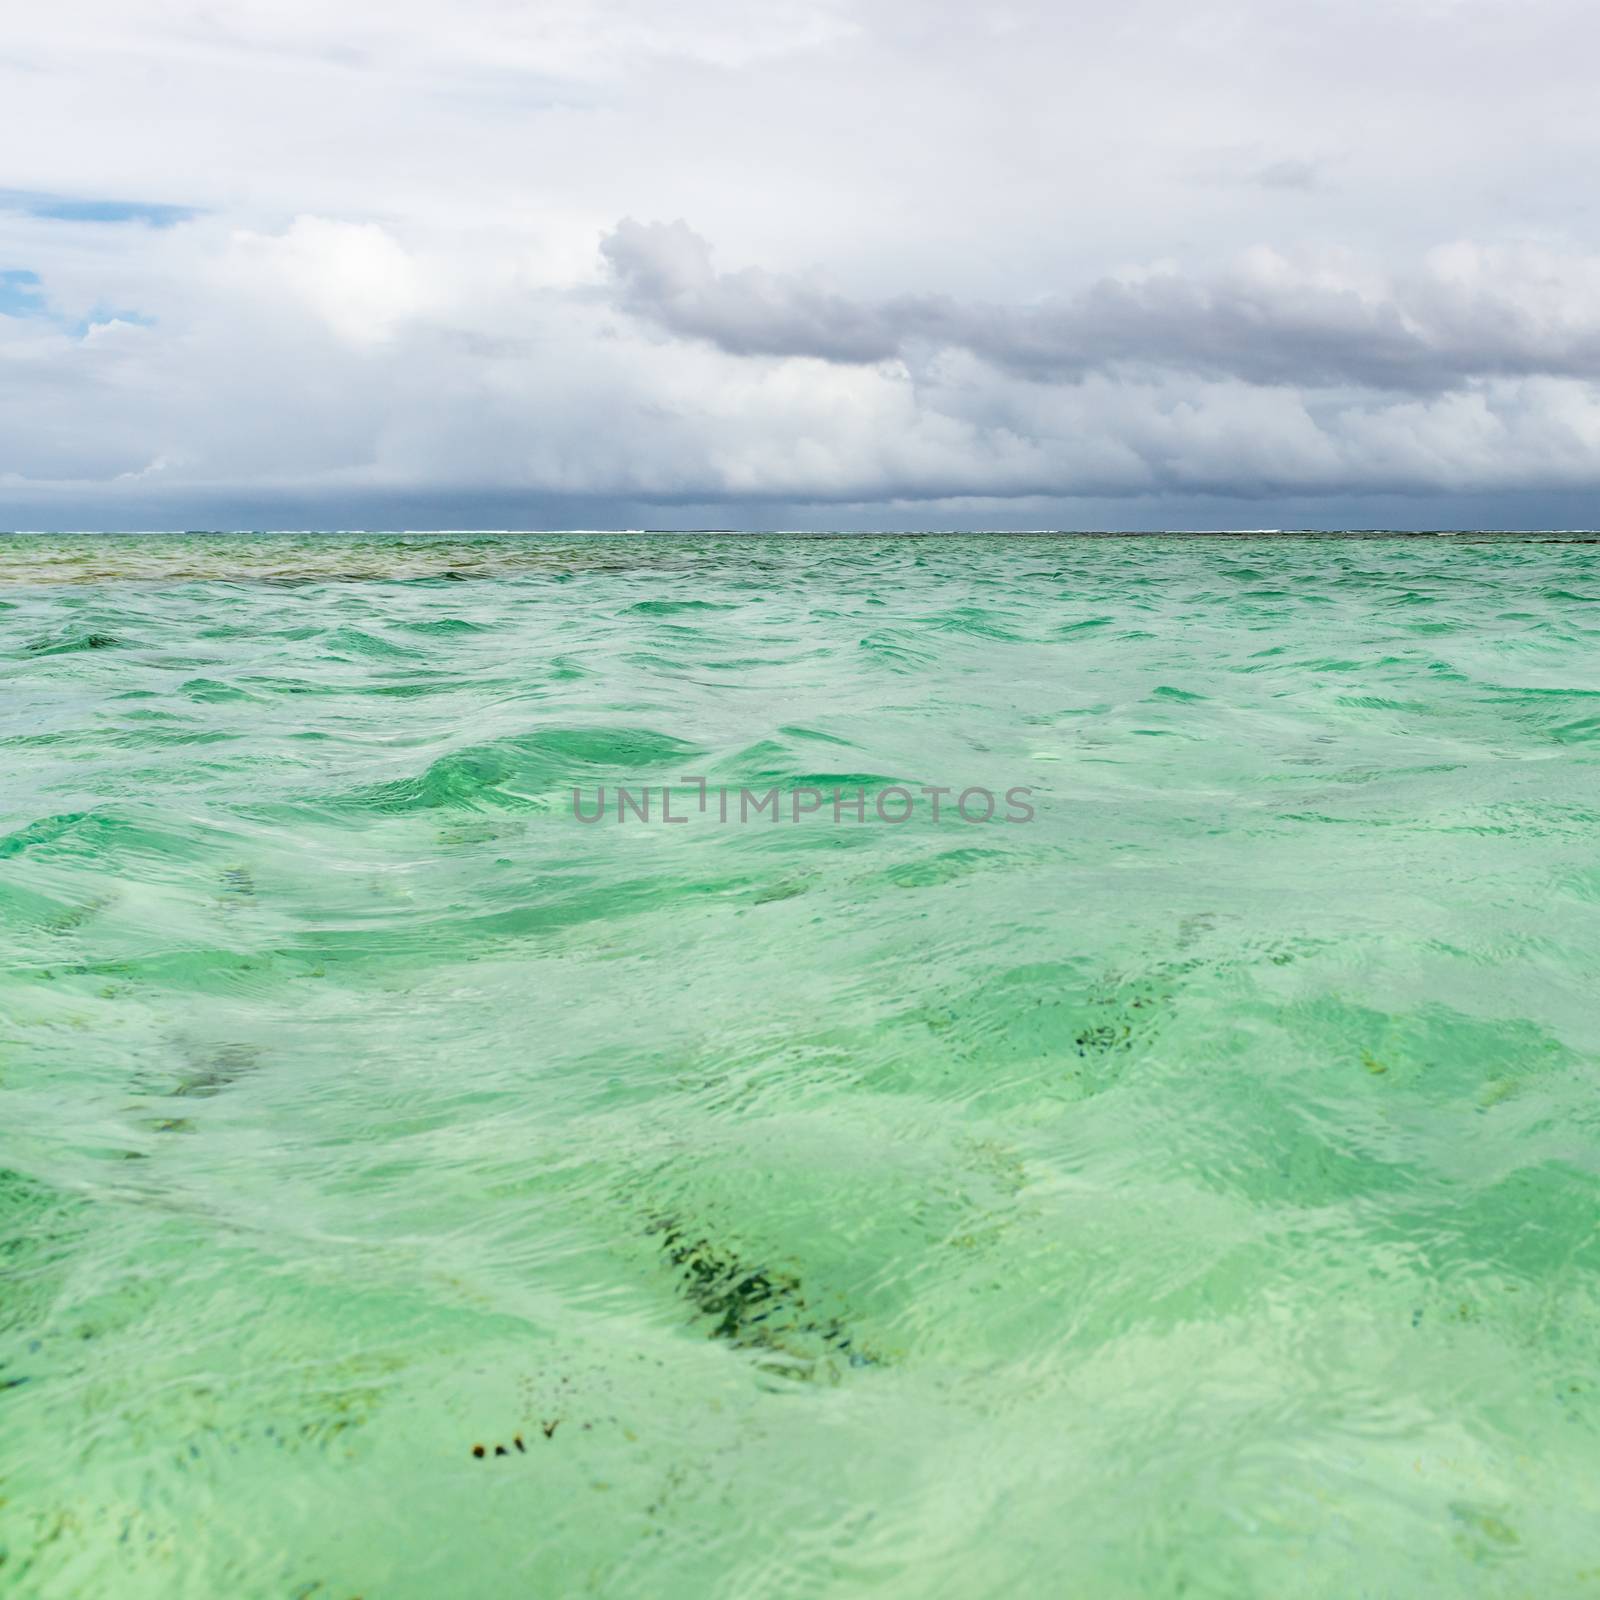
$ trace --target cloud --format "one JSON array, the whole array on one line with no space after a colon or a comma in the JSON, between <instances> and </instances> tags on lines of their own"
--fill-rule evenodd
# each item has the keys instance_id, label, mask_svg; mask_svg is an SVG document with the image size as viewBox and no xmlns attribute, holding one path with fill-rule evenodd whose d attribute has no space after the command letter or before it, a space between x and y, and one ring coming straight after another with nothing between
<instances>
[{"instance_id":1,"label":"cloud","mask_svg":"<svg viewBox=\"0 0 1600 1600\"><path fill-rule=\"evenodd\" d=\"M232 236L230 265L241 281L259 293L285 289L317 315L340 340L357 346L390 339L397 327L424 308L426 292L422 273L408 252L381 226L301 215L282 235L269 236L243 231Z\"/></svg>"},{"instance_id":2,"label":"cloud","mask_svg":"<svg viewBox=\"0 0 1600 1600\"><path fill-rule=\"evenodd\" d=\"M0 232L0 523L448 520L1033 520L1125 514L1180 521L1336 519L1381 495L1413 497L1416 520L1470 514L1471 496L1523 495L1521 521L1600 490L1600 216L1583 175L1600 166L1591 72L1600 14L1587 0L1360 0L1290 13L1274 0L1207 8L1156 0L1099 8L1010 0L1002 14L945 0L560 1L426 0L58 0L17 12L0 53L0 118L13 133Z\"/></svg>"},{"instance_id":3,"label":"cloud","mask_svg":"<svg viewBox=\"0 0 1600 1600\"><path fill-rule=\"evenodd\" d=\"M516 275L445 269L428 244L369 225L303 216L276 233L230 233L209 223L151 244L146 287L170 273L154 326L106 322L81 335L34 320L0 322L0 507L54 507L72 520L228 522L259 506L294 507L303 520L380 521L418 505L429 520L473 521L446 508L493 502L502 518L548 520L552 504L577 523L673 520L672 506L723 506L698 520L763 520L762 507L815 507L810 519L839 521L838 507L902 507L898 520L996 518L993 508L1160 497L1169 505L1300 497L1578 488L1600 478L1600 390L1580 378L1496 376L1430 394L1260 383L1151 364L1091 367L1059 382L952 342L913 361L762 352L644 326L596 285L531 287ZM730 326L745 331L776 296L799 343L832 291L808 282L795 310L767 277L743 282ZM651 256L663 294L707 284L691 235L672 229ZM1502 275L1475 252L1452 251L1434 266L1472 295ZM1037 510L998 513L998 519L1054 520ZM37 521L11 508L0 522Z\"/></svg>"},{"instance_id":4,"label":"cloud","mask_svg":"<svg viewBox=\"0 0 1600 1600\"><path fill-rule=\"evenodd\" d=\"M1487 376L1600 377L1600 256L1561 255L1544 249L1495 250L1463 243L1431 252L1416 271L1392 280L1343 260L1305 264L1264 249L1252 250L1229 272L1201 279L1173 269L1097 280L1077 293L1024 307L965 302L942 296L906 296L861 303L829 290L813 277L713 270L710 245L682 223L642 225L629 219L605 237L601 247L628 310L676 334L706 340L733 354L805 356L850 363L914 358L918 349L964 349L1003 371L1044 381L1080 381L1091 372L1160 369L1268 386L1349 386L1423 394L1441 392Z\"/></svg>"},{"instance_id":5,"label":"cloud","mask_svg":"<svg viewBox=\"0 0 1600 1600\"><path fill-rule=\"evenodd\" d=\"M1308 192L1324 186L1318 167L1313 163L1301 160L1286 159L1269 163L1252 173L1252 180L1262 188Z\"/></svg>"},{"instance_id":6,"label":"cloud","mask_svg":"<svg viewBox=\"0 0 1600 1600\"><path fill-rule=\"evenodd\" d=\"M804 355L832 361L869 362L893 357L915 332L919 314L914 304L858 305L817 279L774 275L754 268L723 275L713 271L710 245L683 223L642 225L627 218L601 240L600 251L614 273L627 309L674 332L704 339L733 354Z\"/></svg>"}]
</instances>

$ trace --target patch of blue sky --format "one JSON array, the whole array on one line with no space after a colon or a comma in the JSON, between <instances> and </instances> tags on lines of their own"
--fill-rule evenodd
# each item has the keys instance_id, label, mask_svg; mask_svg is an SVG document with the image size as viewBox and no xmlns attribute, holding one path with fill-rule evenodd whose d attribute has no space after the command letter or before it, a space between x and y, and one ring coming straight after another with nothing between
<instances>
[{"instance_id":1,"label":"patch of blue sky","mask_svg":"<svg viewBox=\"0 0 1600 1600\"><path fill-rule=\"evenodd\" d=\"M0 315L19 318L47 315L47 310L39 285L40 281L36 273L25 270L0 270Z\"/></svg>"},{"instance_id":2,"label":"patch of blue sky","mask_svg":"<svg viewBox=\"0 0 1600 1600\"><path fill-rule=\"evenodd\" d=\"M66 326L66 330L73 338L81 338L93 328L114 322L146 328L155 326L156 318L134 311L121 309L113 310L97 307L88 317Z\"/></svg>"},{"instance_id":3,"label":"patch of blue sky","mask_svg":"<svg viewBox=\"0 0 1600 1600\"><path fill-rule=\"evenodd\" d=\"M92 328L116 322L141 327L153 326L156 319L138 311L97 306L85 317L75 320L65 318L52 309L44 296L38 274L26 269L0 270L0 316L41 321L74 338L83 338Z\"/></svg>"},{"instance_id":4,"label":"patch of blue sky","mask_svg":"<svg viewBox=\"0 0 1600 1600\"><path fill-rule=\"evenodd\" d=\"M158 228L170 227L199 215L197 208L158 203L97 198L88 199L30 190L0 189L0 209L45 220L97 224L138 224Z\"/></svg>"}]
</instances>

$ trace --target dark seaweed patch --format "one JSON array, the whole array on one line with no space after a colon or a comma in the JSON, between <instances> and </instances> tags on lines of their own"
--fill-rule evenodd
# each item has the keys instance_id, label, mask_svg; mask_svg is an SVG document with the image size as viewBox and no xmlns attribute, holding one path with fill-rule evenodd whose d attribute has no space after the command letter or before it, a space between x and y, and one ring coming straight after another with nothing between
<instances>
[{"instance_id":1,"label":"dark seaweed patch","mask_svg":"<svg viewBox=\"0 0 1600 1600\"><path fill-rule=\"evenodd\" d=\"M70 1257L71 1247L81 1228L82 1203L15 1169L0 1167L0 1281L6 1285L0 1296L0 1330L29 1327L41 1321L54 1298Z\"/></svg>"},{"instance_id":2,"label":"dark seaweed patch","mask_svg":"<svg viewBox=\"0 0 1600 1600\"><path fill-rule=\"evenodd\" d=\"M471 1453L474 1458L481 1460L491 1456L498 1458L509 1456L513 1447L518 1454L525 1454L527 1449L523 1436L520 1432L513 1436L510 1448L502 1443L496 1443L491 1446L487 1446L481 1442L472 1444ZM560 1419L540 1425L547 1439L552 1437Z\"/></svg>"},{"instance_id":3,"label":"dark seaweed patch","mask_svg":"<svg viewBox=\"0 0 1600 1600\"><path fill-rule=\"evenodd\" d=\"M211 1097L259 1066L260 1052L256 1047L243 1044L225 1044L192 1058L192 1067L168 1093L178 1097Z\"/></svg>"},{"instance_id":4,"label":"dark seaweed patch","mask_svg":"<svg viewBox=\"0 0 1600 1600\"><path fill-rule=\"evenodd\" d=\"M710 1320L709 1335L740 1348L784 1356L806 1364L800 1375L811 1376L810 1368L829 1353L845 1358L852 1366L874 1365L876 1359L859 1349L852 1334L839 1319L813 1310L797 1276L750 1262L704 1238L695 1238L672 1219L657 1219L647 1231L661 1236L662 1253L677 1275L679 1287L698 1315Z\"/></svg>"},{"instance_id":5,"label":"dark seaweed patch","mask_svg":"<svg viewBox=\"0 0 1600 1600\"><path fill-rule=\"evenodd\" d=\"M224 869L221 876L221 892L225 895L249 899L253 899L255 895L255 887L253 877L248 868L235 866Z\"/></svg>"},{"instance_id":6,"label":"dark seaweed patch","mask_svg":"<svg viewBox=\"0 0 1600 1600\"><path fill-rule=\"evenodd\" d=\"M53 639L49 638L32 641L25 648L29 654L45 656L120 647L122 641L112 635L96 631L92 631L84 634Z\"/></svg>"},{"instance_id":7,"label":"dark seaweed patch","mask_svg":"<svg viewBox=\"0 0 1600 1600\"><path fill-rule=\"evenodd\" d=\"M1074 1042L1079 1056L1086 1057L1092 1053L1102 1053L1116 1048L1119 1044L1126 1045L1131 1038L1131 1027L1125 1023L1120 1025L1101 1024L1086 1028L1077 1034Z\"/></svg>"},{"instance_id":8,"label":"dark seaweed patch","mask_svg":"<svg viewBox=\"0 0 1600 1600\"><path fill-rule=\"evenodd\" d=\"M106 907L112 903L112 895L98 895L83 903L66 907L45 919L40 925L43 932L53 936L64 936L75 932L90 922Z\"/></svg>"},{"instance_id":9,"label":"dark seaweed patch","mask_svg":"<svg viewBox=\"0 0 1600 1600\"><path fill-rule=\"evenodd\" d=\"M1147 980L1130 981L1114 975L1091 990L1089 1004L1103 1009L1074 1034L1074 1046L1078 1056L1086 1059L1106 1056L1119 1051L1127 1051L1150 1032L1157 1016L1171 1000L1171 993Z\"/></svg>"}]
</instances>

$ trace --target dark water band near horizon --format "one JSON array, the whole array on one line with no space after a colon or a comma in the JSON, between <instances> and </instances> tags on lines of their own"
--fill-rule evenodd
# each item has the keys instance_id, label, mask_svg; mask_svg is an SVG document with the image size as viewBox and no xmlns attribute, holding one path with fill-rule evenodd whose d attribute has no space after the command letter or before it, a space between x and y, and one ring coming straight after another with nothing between
<instances>
[{"instance_id":1,"label":"dark water band near horizon","mask_svg":"<svg viewBox=\"0 0 1600 1600\"><path fill-rule=\"evenodd\" d=\"M1522 536L16 535L0 549L0 1590L50 1600L72 1597L803 1596L1555 1597L1600 1586L1600 578L1591 534ZM733 793L1026 788L1029 825L944 813L585 825L571 797L694 780Z\"/></svg>"}]
</instances>

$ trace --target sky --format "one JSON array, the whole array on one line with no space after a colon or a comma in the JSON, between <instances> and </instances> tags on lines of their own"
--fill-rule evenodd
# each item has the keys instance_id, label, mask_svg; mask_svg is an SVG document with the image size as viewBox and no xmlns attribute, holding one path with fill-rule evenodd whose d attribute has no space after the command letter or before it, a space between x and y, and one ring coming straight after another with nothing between
<instances>
[{"instance_id":1,"label":"sky","mask_svg":"<svg viewBox=\"0 0 1600 1600\"><path fill-rule=\"evenodd\" d=\"M1592 89L1600 26L1594 0L1122 0L1117 4L834 0L55 0L11 10L0 43L0 528L317 527L1591 527L1600 520L1600 107Z\"/></svg>"}]
</instances>

